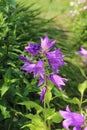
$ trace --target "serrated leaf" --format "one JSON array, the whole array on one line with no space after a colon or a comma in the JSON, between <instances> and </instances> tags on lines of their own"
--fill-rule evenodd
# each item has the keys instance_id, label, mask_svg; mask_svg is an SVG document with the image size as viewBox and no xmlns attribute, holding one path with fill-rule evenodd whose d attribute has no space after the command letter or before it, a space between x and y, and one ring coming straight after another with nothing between
<instances>
[{"instance_id":1,"label":"serrated leaf","mask_svg":"<svg viewBox=\"0 0 87 130\"><path fill-rule=\"evenodd\" d=\"M7 84L4 84L1 89L1 96L2 98L7 91L8 91L9 87Z\"/></svg>"},{"instance_id":2,"label":"serrated leaf","mask_svg":"<svg viewBox=\"0 0 87 130\"><path fill-rule=\"evenodd\" d=\"M43 127L44 129L44 124L40 116L38 115L29 114L25 116L28 117L30 120L31 118L31 124L27 124L21 127L21 128L25 128L26 127L30 128L30 130L44 130Z\"/></svg>"},{"instance_id":3,"label":"serrated leaf","mask_svg":"<svg viewBox=\"0 0 87 130\"><path fill-rule=\"evenodd\" d=\"M69 99L63 99L66 101L70 103L77 104L79 105L80 103L79 99L75 97L73 99L67 98Z\"/></svg>"},{"instance_id":4,"label":"serrated leaf","mask_svg":"<svg viewBox=\"0 0 87 130\"><path fill-rule=\"evenodd\" d=\"M78 86L78 89L81 94L82 95L83 95L87 87L87 81L86 79L83 83Z\"/></svg>"},{"instance_id":5,"label":"serrated leaf","mask_svg":"<svg viewBox=\"0 0 87 130\"><path fill-rule=\"evenodd\" d=\"M25 101L17 104L24 105L25 105L28 110L31 110L31 108L35 108L37 111L37 113L40 113L43 109L41 106L36 103L32 101Z\"/></svg>"},{"instance_id":6,"label":"serrated leaf","mask_svg":"<svg viewBox=\"0 0 87 130\"><path fill-rule=\"evenodd\" d=\"M4 118L4 119L9 118L10 118L10 112L6 110L6 107L2 105L0 105L0 109L2 114Z\"/></svg>"}]
</instances>

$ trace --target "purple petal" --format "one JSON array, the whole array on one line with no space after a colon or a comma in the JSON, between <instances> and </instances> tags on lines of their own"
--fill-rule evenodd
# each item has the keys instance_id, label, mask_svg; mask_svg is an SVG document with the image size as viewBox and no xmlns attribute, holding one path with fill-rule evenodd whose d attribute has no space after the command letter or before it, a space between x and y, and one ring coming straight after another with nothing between
<instances>
[{"instance_id":1,"label":"purple petal","mask_svg":"<svg viewBox=\"0 0 87 130\"><path fill-rule=\"evenodd\" d=\"M87 126L83 129L86 130L87 130Z\"/></svg>"},{"instance_id":2,"label":"purple petal","mask_svg":"<svg viewBox=\"0 0 87 130\"><path fill-rule=\"evenodd\" d=\"M70 113L62 110L59 111L59 112L61 116L65 119L70 118Z\"/></svg>"},{"instance_id":3,"label":"purple petal","mask_svg":"<svg viewBox=\"0 0 87 130\"><path fill-rule=\"evenodd\" d=\"M38 55L39 53L39 49L40 51L41 47L40 45L36 43L37 44L29 43L29 45L25 47L26 52L28 52L34 55Z\"/></svg>"},{"instance_id":4,"label":"purple petal","mask_svg":"<svg viewBox=\"0 0 87 130\"><path fill-rule=\"evenodd\" d=\"M62 77L55 74L51 74L49 78L55 85L57 85L60 90L62 90L62 86L66 84L64 83L68 80L66 78L62 78Z\"/></svg>"},{"instance_id":5,"label":"purple petal","mask_svg":"<svg viewBox=\"0 0 87 130\"><path fill-rule=\"evenodd\" d=\"M41 46L44 53L44 51L47 52L48 51L55 45L56 41L54 40L49 40L48 35L46 35L44 39L41 37L40 36L41 44Z\"/></svg>"},{"instance_id":6,"label":"purple petal","mask_svg":"<svg viewBox=\"0 0 87 130\"><path fill-rule=\"evenodd\" d=\"M27 62L21 67L21 69L27 71L25 72L29 73L33 72L35 65L36 64L31 64Z\"/></svg>"},{"instance_id":7,"label":"purple petal","mask_svg":"<svg viewBox=\"0 0 87 130\"><path fill-rule=\"evenodd\" d=\"M45 71L44 66L44 61L43 60L39 60L36 64L34 68L34 77L38 76L38 74L42 76L41 77L45 78L43 77L45 76L43 76Z\"/></svg>"},{"instance_id":8,"label":"purple petal","mask_svg":"<svg viewBox=\"0 0 87 130\"><path fill-rule=\"evenodd\" d=\"M74 127L73 130L82 130L80 126L76 127Z\"/></svg>"},{"instance_id":9,"label":"purple petal","mask_svg":"<svg viewBox=\"0 0 87 130\"><path fill-rule=\"evenodd\" d=\"M40 75L39 80L38 86L41 86L44 82L44 78L41 76Z\"/></svg>"},{"instance_id":10,"label":"purple petal","mask_svg":"<svg viewBox=\"0 0 87 130\"><path fill-rule=\"evenodd\" d=\"M56 49L55 51L49 52L46 54L46 56L48 60L50 66L53 70L54 72L58 72L59 67L63 66L65 63L63 59L64 55L61 54L60 49L60 48Z\"/></svg>"},{"instance_id":11,"label":"purple petal","mask_svg":"<svg viewBox=\"0 0 87 130\"><path fill-rule=\"evenodd\" d=\"M63 121L63 127L67 129L67 130L71 130L69 128L70 125L71 127L72 121L73 120L67 119Z\"/></svg>"},{"instance_id":12,"label":"purple petal","mask_svg":"<svg viewBox=\"0 0 87 130\"><path fill-rule=\"evenodd\" d=\"M19 59L25 62L29 62L27 58L23 56L19 56Z\"/></svg>"},{"instance_id":13,"label":"purple petal","mask_svg":"<svg viewBox=\"0 0 87 130\"><path fill-rule=\"evenodd\" d=\"M46 91L46 87L44 87L43 89L42 87L41 96L40 94L40 99L42 103L44 102L44 98Z\"/></svg>"},{"instance_id":14,"label":"purple petal","mask_svg":"<svg viewBox=\"0 0 87 130\"><path fill-rule=\"evenodd\" d=\"M78 52L80 55L87 56L87 50L85 49L81 46L79 51Z\"/></svg>"}]
</instances>

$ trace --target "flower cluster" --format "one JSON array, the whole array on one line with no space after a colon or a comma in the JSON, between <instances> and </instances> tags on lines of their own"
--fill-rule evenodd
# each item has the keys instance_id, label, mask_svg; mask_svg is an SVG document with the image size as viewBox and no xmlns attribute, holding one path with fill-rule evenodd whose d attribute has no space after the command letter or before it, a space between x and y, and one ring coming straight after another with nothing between
<instances>
[{"instance_id":1,"label":"flower cluster","mask_svg":"<svg viewBox=\"0 0 87 130\"><path fill-rule=\"evenodd\" d=\"M82 125L83 125L85 121L84 117L80 114L73 112L70 111L69 106L67 106L66 109L66 111L61 110L59 111L61 115L65 120L63 122L63 126L66 130L70 130L69 127L73 127L73 130L84 130L82 129ZM87 130L87 126L83 129L86 130Z\"/></svg>"},{"instance_id":2,"label":"flower cluster","mask_svg":"<svg viewBox=\"0 0 87 130\"><path fill-rule=\"evenodd\" d=\"M21 56L20 55L20 59L24 62L24 65L20 68L26 72L26 74L31 73L35 74L34 75L34 79L36 77L38 77L39 80L38 85L39 86L43 85L45 87L43 87L41 92L41 96L40 98L43 103L44 101L44 96L46 92L47 88L47 81L49 80L54 83L54 84L58 86L59 90L62 90L62 86L66 84L64 83L68 80L65 78L61 78L63 77L59 76L59 68L65 64L67 64L64 61L64 55L61 54L61 52L60 48L58 48L52 51L51 50L55 44L57 42L54 40L49 40L48 35L46 35L45 38L40 37L41 44L35 43L29 43L28 46L25 47L25 51L30 54L30 58L28 59L27 57ZM38 58L35 58L36 57Z\"/></svg>"},{"instance_id":3,"label":"flower cluster","mask_svg":"<svg viewBox=\"0 0 87 130\"><path fill-rule=\"evenodd\" d=\"M87 10L86 0L74 0L70 2L70 6L73 8L70 12L71 16L74 17L77 15L79 15L81 11Z\"/></svg>"}]
</instances>

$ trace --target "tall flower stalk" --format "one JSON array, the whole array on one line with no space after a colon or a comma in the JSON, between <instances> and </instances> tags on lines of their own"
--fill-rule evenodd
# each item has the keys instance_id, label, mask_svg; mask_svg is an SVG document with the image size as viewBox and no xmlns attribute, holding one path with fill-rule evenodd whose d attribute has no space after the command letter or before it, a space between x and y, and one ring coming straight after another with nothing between
<instances>
[{"instance_id":1,"label":"tall flower stalk","mask_svg":"<svg viewBox=\"0 0 87 130\"><path fill-rule=\"evenodd\" d=\"M25 48L26 53L29 53L30 55L29 59L27 55L27 57L21 56L20 55L20 59L24 62L24 65L20 68L26 72L26 74L32 73L34 74L34 78L39 77L38 87L39 86L43 86L41 91L40 98L41 101L44 105L44 113L43 111L44 119L44 130L47 130L47 126L49 130L51 130L50 121L47 122L46 115L46 109L49 108L50 108L49 101L47 104L46 99L46 97L45 96L49 88L48 81L55 83L53 84L57 86L59 90L62 90L62 86L64 86L66 81L68 80L65 78L61 78L63 77L59 76L59 71L60 67L66 64L64 61L64 56L61 52L60 48L58 48L53 51L53 48L56 43L56 41L54 40L49 40L48 36L47 34L44 38L40 37L41 43L42 44L34 43L29 43ZM52 48L52 52L51 50ZM38 58L35 58L36 57Z\"/></svg>"}]
</instances>

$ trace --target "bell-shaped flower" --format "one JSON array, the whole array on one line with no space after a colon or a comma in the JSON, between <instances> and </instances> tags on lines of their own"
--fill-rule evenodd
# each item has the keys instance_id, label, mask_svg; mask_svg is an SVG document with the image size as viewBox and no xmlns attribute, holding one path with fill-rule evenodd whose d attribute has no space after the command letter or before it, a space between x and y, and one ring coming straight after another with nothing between
<instances>
[{"instance_id":1,"label":"bell-shaped flower","mask_svg":"<svg viewBox=\"0 0 87 130\"><path fill-rule=\"evenodd\" d=\"M24 64L21 68L21 69L26 71L26 74L33 72L35 65L34 63L29 62L27 58L23 56L19 56L19 57L24 63Z\"/></svg>"},{"instance_id":2,"label":"bell-shaped flower","mask_svg":"<svg viewBox=\"0 0 87 130\"><path fill-rule=\"evenodd\" d=\"M87 50L85 49L81 46L79 51L78 52L81 56L82 57L82 61L86 63L87 63Z\"/></svg>"},{"instance_id":3,"label":"bell-shaped flower","mask_svg":"<svg viewBox=\"0 0 87 130\"><path fill-rule=\"evenodd\" d=\"M40 45L36 43L37 44L29 43L29 45L25 47L26 52L28 52L32 54L33 55L38 55L41 48L41 46Z\"/></svg>"},{"instance_id":4,"label":"bell-shaped flower","mask_svg":"<svg viewBox=\"0 0 87 130\"><path fill-rule=\"evenodd\" d=\"M66 130L70 130L69 127L74 127L73 130L81 130L81 126L83 125L84 121L84 117L80 114L73 112L70 111L69 106L67 106L66 109L66 111L60 110L59 112L61 115L65 120L63 122L63 126Z\"/></svg>"},{"instance_id":5,"label":"bell-shaped flower","mask_svg":"<svg viewBox=\"0 0 87 130\"><path fill-rule=\"evenodd\" d=\"M46 87L43 87L41 92L40 99L42 103L44 102L44 98L46 91Z\"/></svg>"},{"instance_id":6,"label":"bell-shaped flower","mask_svg":"<svg viewBox=\"0 0 87 130\"><path fill-rule=\"evenodd\" d=\"M49 80L51 80L57 87L58 85L59 90L62 90L62 86L64 86L66 81L68 80L66 78L62 78L61 76L55 74L51 74L49 78Z\"/></svg>"},{"instance_id":7,"label":"bell-shaped flower","mask_svg":"<svg viewBox=\"0 0 87 130\"><path fill-rule=\"evenodd\" d=\"M34 77L37 77L39 74L43 79L44 77L44 71L45 73L44 65L44 61L43 60L39 60L36 64L33 71L34 73Z\"/></svg>"},{"instance_id":8,"label":"bell-shaped flower","mask_svg":"<svg viewBox=\"0 0 87 130\"><path fill-rule=\"evenodd\" d=\"M53 70L54 72L58 72L59 71L59 67L63 66L65 63L63 59L64 55L62 55L59 48L54 51L50 52L49 51L46 55L46 56L48 60L50 66Z\"/></svg>"},{"instance_id":9,"label":"bell-shaped flower","mask_svg":"<svg viewBox=\"0 0 87 130\"><path fill-rule=\"evenodd\" d=\"M42 76L40 75L39 79L38 86L41 86L44 82L44 78L42 74Z\"/></svg>"},{"instance_id":10,"label":"bell-shaped flower","mask_svg":"<svg viewBox=\"0 0 87 130\"><path fill-rule=\"evenodd\" d=\"M79 51L78 52L80 55L85 56L87 57L87 50L85 49L81 46Z\"/></svg>"},{"instance_id":11,"label":"bell-shaped flower","mask_svg":"<svg viewBox=\"0 0 87 130\"><path fill-rule=\"evenodd\" d=\"M56 41L54 40L49 40L48 35L46 35L45 38L40 37L41 41L41 44L42 52L47 52L55 45Z\"/></svg>"}]
</instances>

